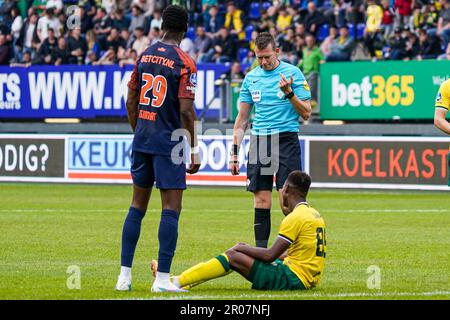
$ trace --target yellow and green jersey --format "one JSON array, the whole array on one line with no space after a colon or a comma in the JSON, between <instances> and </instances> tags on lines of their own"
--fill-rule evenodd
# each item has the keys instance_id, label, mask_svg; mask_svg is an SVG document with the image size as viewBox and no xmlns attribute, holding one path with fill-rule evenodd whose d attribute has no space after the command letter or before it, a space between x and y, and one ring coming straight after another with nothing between
<instances>
[{"instance_id":1,"label":"yellow and green jersey","mask_svg":"<svg viewBox=\"0 0 450 320\"><path fill-rule=\"evenodd\" d=\"M449 111L450 111L450 79L448 79L442 83L436 97L435 107L438 108L443 108ZM450 186L450 153L449 151L448 158L448 186ZM450 147L449 150L450 152Z\"/></svg>"},{"instance_id":2,"label":"yellow and green jersey","mask_svg":"<svg viewBox=\"0 0 450 320\"><path fill-rule=\"evenodd\" d=\"M438 92L436 99L435 107L438 108L443 108L447 110L450 110L450 79L448 79L442 83Z\"/></svg>"},{"instance_id":3,"label":"yellow and green jersey","mask_svg":"<svg viewBox=\"0 0 450 320\"><path fill-rule=\"evenodd\" d=\"M316 210L309 206L306 202L302 202L288 215L284 219L281 224L278 236L290 243L284 263L298 276L306 288L311 288L319 285L324 268L324 262L326 250L325 224L324 220Z\"/></svg>"}]
</instances>

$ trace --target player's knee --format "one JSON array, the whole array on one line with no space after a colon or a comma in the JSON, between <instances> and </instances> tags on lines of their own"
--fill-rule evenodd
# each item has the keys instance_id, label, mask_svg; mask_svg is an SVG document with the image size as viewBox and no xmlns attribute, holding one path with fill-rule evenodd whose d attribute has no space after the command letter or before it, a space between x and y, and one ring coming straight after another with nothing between
<instances>
[{"instance_id":1,"label":"player's knee","mask_svg":"<svg viewBox=\"0 0 450 320\"><path fill-rule=\"evenodd\" d=\"M230 266L233 266L235 264L236 258L238 252L231 248L225 252L225 254L228 258L228 262Z\"/></svg>"},{"instance_id":2,"label":"player's knee","mask_svg":"<svg viewBox=\"0 0 450 320\"><path fill-rule=\"evenodd\" d=\"M271 208L271 204L272 204L271 198L264 197L258 196L260 197L255 197L254 202L255 208L258 208L267 209Z\"/></svg>"}]
</instances>

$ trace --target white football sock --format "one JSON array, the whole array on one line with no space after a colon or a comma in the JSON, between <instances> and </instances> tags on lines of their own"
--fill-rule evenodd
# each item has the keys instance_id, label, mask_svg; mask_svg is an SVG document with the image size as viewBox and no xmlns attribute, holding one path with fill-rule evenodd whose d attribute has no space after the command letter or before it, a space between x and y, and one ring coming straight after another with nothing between
<instances>
[{"instance_id":1,"label":"white football sock","mask_svg":"<svg viewBox=\"0 0 450 320\"><path fill-rule=\"evenodd\" d=\"M121 266L120 277L123 278L132 280L131 279L131 268L127 267Z\"/></svg>"},{"instance_id":2,"label":"white football sock","mask_svg":"<svg viewBox=\"0 0 450 320\"><path fill-rule=\"evenodd\" d=\"M168 282L169 280L169 275L170 277L169 273L157 272L155 281L162 282Z\"/></svg>"},{"instance_id":3,"label":"white football sock","mask_svg":"<svg viewBox=\"0 0 450 320\"><path fill-rule=\"evenodd\" d=\"M172 280L173 284L179 288L180 288L180 284L178 280L178 276L177 278L176 276L172 278Z\"/></svg>"}]
</instances>

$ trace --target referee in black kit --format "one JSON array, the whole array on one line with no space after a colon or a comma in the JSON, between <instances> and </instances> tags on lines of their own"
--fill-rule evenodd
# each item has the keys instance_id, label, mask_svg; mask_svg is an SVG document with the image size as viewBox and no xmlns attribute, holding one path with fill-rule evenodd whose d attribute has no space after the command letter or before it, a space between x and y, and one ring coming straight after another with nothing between
<instances>
[{"instance_id":1,"label":"referee in black kit","mask_svg":"<svg viewBox=\"0 0 450 320\"><path fill-rule=\"evenodd\" d=\"M247 74L243 82L240 94L239 113L235 122L233 136L233 146L229 166L232 175L238 175L240 170L239 153L240 146L247 128L252 107L255 106L255 114L250 141L249 159L247 167L247 190L254 194L254 230L257 247L267 247L271 229L270 213L272 204L272 194L274 175L276 176L276 188L279 194L280 207L282 207L281 189L289 173L295 170L301 170L301 156L298 136L299 128L299 115L305 120L309 119L311 112L311 96L309 88L304 76L298 67L278 60L280 49L276 47L274 38L268 33L259 33L255 41L255 54L260 66L254 69Z\"/></svg>"}]
</instances>

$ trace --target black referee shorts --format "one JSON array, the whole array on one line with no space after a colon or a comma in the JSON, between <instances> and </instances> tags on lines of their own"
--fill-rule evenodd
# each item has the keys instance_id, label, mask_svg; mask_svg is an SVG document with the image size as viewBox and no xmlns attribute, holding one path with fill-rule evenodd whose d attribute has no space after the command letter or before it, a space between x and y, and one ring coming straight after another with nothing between
<instances>
[{"instance_id":1,"label":"black referee shorts","mask_svg":"<svg viewBox=\"0 0 450 320\"><path fill-rule=\"evenodd\" d=\"M272 191L274 176L276 177L276 190L282 189L285 181L290 173L295 170L301 170L302 166L301 161L301 153L298 134L294 132L285 132L283 133L266 136L258 136L252 135L250 138L250 147L248 156L247 173L247 191L253 192L263 190Z\"/></svg>"}]
</instances>

